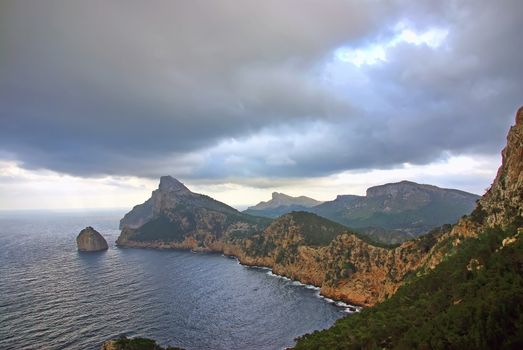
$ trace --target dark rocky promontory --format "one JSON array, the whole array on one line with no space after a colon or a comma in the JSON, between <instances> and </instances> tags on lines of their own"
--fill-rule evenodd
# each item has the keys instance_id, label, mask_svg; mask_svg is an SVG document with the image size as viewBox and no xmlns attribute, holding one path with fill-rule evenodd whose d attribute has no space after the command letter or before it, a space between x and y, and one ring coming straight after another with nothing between
<instances>
[{"instance_id":1,"label":"dark rocky promontory","mask_svg":"<svg viewBox=\"0 0 523 350\"><path fill-rule=\"evenodd\" d=\"M105 239L99 232L95 230L90 226L88 226L80 232L76 239L77 245L79 251L102 251L108 249L108 245Z\"/></svg>"}]
</instances>

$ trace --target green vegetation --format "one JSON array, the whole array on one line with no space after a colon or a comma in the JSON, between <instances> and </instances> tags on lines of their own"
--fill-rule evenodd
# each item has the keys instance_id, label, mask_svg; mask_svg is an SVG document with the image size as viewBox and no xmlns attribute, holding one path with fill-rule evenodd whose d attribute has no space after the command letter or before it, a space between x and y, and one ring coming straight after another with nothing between
<instances>
[{"instance_id":1,"label":"green vegetation","mask_svg":"<svg viewBox=\"0 0 523 350\"><path fill-rule=\"evenodd\" d=\"M345 226L324 218L312 213L300 211L298 212L293 212L289 214L299 227L299 233L303 236L305 245L314 246L326 246L337 236L341 233L348 230Z\"/></svg>"},{"instance_id":2,"label":"green vegetation","mask_svg":"<svg viewBox=\"0 0 523 350\"><path fill-rule=\"evenodd\" d=\"M153 340L145 338L137 338L129 339L125 337L114 340L114 344L118 350L183 350L182 348L174 347L170 347L164 348L160 346Z\"/></svg>"},{"instance_id":3,"label":"green vegetation","mask_svg":"<svg viewBox=\"0 0 523 350\"><path fill-rule=\"evenodd\" d=\"M297 342L296 349L507 349L523 349L523 241L520 237L511 244L502 245L503 238L516 235L516 228L506 229L489 229L482 233L478 239L464 239L455 254L441 263L433 270L425 274L420 272L417 276L409 276L409 282L398 290L391 298L372 308L366 309L359 314L352 315L338 321L329 329L301 337Z\"/></svg>"},{"instance_id":4,"label":"green vegetation","mask_svg":"<svg viewBox=\"0 0 523 350\"><path fill-rule=\"evenodd\" d=\"M401 193L409 193L407 197L397 194L390 196L385 194L373 197L340 196L334 201L325 203L307 210L315 213L357 231L363 235L369 236L373 240L388 244L400 243L425 233L431 229L442 225L455 223L462 215L470 213L475 207L478 196L459 191L442 189L437 190L431 189L427 190L424 185L410 184L411 189ZM401 184L390 184L396 186L401 186Z\"/></svg>"},{"instance_id":5,"label":"green vegetation","mask_svg":"<svg viewBox=\"0 0 523 350\"><path fill-rule=\"evenodd\" d=\"M470 215L470 219L478 224L483 224L485 219L487 215L487 213L483 208L482 204L478 201L477 204L476 208L474 209Z\"/></svg>"},{"instance_id":6,"label":"green vegetation","mask_svg":"<svg viewBox=\"0 0 523 350\"><path fill-rule=\"evenodd\" d=\"M389 245L400 244L408 240L412 239L414 235L410 234L403 230L391 229L387 229L379 227L365 227L363 228L353 228L353 231L357 232L363 236L367 237L373 241Z\"/></svg>"},{"instance_id":7,"label":"green vegetation","mask_svg":"<svg viewBox=\"0 0 523 350\"><path fill-rule=\"evenodd\" d=\"M276 248L276 244L271 236L267 236L260 234L252 237L252 242L250 246L245 248L246 253L252 256L268 256L268 254Z\"/></svg>"},{"instance_id":8,"label":"green vegetation","mask_svg":"<svg viewBox=\"0 0 523 350\"><path fill-rule=\"evenodd\" d=\"M183 241L186 231L181 227L180 222L172 221L164 215L161 215L156 218L149 221L140 227L132 237L133 240L138 241L153 241L176 242Z\"/></svg>"}]
</instances>

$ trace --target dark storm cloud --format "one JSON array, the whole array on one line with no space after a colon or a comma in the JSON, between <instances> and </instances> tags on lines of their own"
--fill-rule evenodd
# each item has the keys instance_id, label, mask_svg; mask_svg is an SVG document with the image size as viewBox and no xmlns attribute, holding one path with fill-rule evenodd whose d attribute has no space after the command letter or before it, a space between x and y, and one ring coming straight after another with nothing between
<instances>
[{"instance_id":1,"label":"dark storm cloud","mask_svg":"<svg viewBox=\"0 0 523 350\"><path fill-rule=\"evenodd\" d=\"M520 0L493 3L488 1L434 2L306 1L187 1L88 1L3 1L0 10L0 150L22 162L26 168L44 168L72 174L88 176L107 174L155 177L167 173L199 178L320 175L348 169L384 168L407 162L425 164L448 154L497 152L523 91L519 54L523 51L519 15L523 10ZM325 77L325 65L339 46L360 47L391 37L398 21L408 21L419 31L435 26L449 29L447 41L439 48L401 44L389 50L386 63L356 68L348 64L349 77L340 84L331 84ZM359 86L350 74L362 74L367 82ZM330 73L344 75L342 67Z\"/></svg>"}]
</instances>

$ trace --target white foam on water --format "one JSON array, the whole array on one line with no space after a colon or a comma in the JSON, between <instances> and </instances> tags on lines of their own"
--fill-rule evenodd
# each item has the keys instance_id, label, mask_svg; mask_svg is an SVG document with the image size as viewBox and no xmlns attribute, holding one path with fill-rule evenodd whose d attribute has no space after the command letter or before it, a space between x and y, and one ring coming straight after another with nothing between
<instances>
[{"instance_id":1,"label":"white foam on water","mask_svg":"<svg viewBox=\"0 0 523 350\"><path fill-rule=\"evenodd\" d=\"M328 303L344 309L343 311L350 314L360 312L362 308L360 307L348 304L342 301L337 301L324 296L320 292L321 288L313 285L305 284L299 281L291 279L285 276L280 275L273 273L272 269L268 267L254 265L250 266L248 265L244 265L249 268L253 268L263 270L267 270L266 274L270 276L282 279L287 281L291 281L291 285L303 287L310 290L315 290L314 295ZM239 265L241 263L238 258L234 257L237 261Z\"/></svg>"}]
</instances>

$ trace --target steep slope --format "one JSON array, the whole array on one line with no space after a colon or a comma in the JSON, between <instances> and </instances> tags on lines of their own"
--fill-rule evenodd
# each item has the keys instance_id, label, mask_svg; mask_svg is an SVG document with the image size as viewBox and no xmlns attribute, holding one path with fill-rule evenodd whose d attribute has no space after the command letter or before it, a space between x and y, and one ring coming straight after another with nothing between
<instances>
[{"instance_id":1,"label":"steep slope","mask_svg":"<svg viewBox=\"0 0 523 350\"><path fill-rule=\"evenodd\" d=\"M235 209L204 195L193 193L179 181L169 176L163 176L160 180L159 188L153 192L151 198L142 204L134 207L120 222L122 230L121 234L117 241L119 246L190 248L204 250L208 249L225 234L248 235L260 230L268 224L270 220L250 216L239 212Z\"/></svg>"},{"instance_id":2,"label":"steep slope","mask_svg":"<svg viewBox=\"0 0 523 350\"><path fill-rule=\"evenodd\" d=\"M507 139L507 145L502 152L502 164L492 185L480 201L477 211L482 217L481 224L489 226L499 225L504 226L510 225L515 223L520 226L523 224L520 220L523 214L523 107L519 109L516 118L516 125L510 129Z\"/></svg>"},{"instance_id":3,"label":"steep slope","mask_svg":"<svg viewBox=\"0 0 523 350\"><path fill-rule=\"evenodd\" d=\"M271 200L265 202L261 202L254 206L248 208L244 213L252 215L273 218L295 211L301 211L324 203L305 196L293 197L282 193L274 192L273 191Z\"/></svg>"},{"instance_id":4,"label":"steep slope","mask_svg":"<svg viewBox=\"0 0 523 350\"><path fill-rule=\"evenodd\" d=\"M502 164L492 185L469 216L463 218L450 230L436 237L437 242L430 249L425 262L408 283L389 299L373 308L365 310L360 314L340 320L330 329L302 337L296 345L296 349L423 348L447 348L466 349L523 348L523 255L523 180L523 107L516 115L516 125L510 129L503 155Z\"/></svg>"},{"instance_id":5,"label":"steep slope","mask_svg":"<svg viewBox=\"0 0 523 350\"><path fill-rule=\"evenodd\" d=\"M312 212L373 236L379 240L399 238L400 234L405 239L415 237L435 227L450 223L454 223L462 216L471 212L480 196L457 190L440 188L435 186L419 184L407 181L403 181L369 188L365 196L355 196L351 195L339 196L333 201L326 202L309 210Z\"/></svg>"},{"instance_id":6,"label":"steep slope","mask_svg":"<svg viewBox=\"0 0 523 350\"><path fill-rule=\"evenodd\" d=\"M338 321L329 329L301 337L296 344L296 349L476 349L523 349L523 264L523 240L516 238L514 229L496 229L483 232L478 239L470 238L463 240L459 252L439 264L431 273L415 277L389 299L378 305Z\"/></svg>"},{"instance_id":7,"label":"steep slope","mask_svg":"<svg viewBox=\"0 0 523 350\"><path fill-rule=\"evenodd\" d=\"M277 219L261 233L244 239L228 239L224 247L224 252L238 257L242 264L271 267L275 273L321 287L321 294L340 300L359 305L372 305L393 294L402 283L405 277L423 264L428 252L437 241L437 237L444 233L444 230L437 230L422 238L407 242L399 246L388 246L371 242L366 237L350 231L345 227L312 213L304 212L292 212Z\"/></svg>"}]
</instances>

